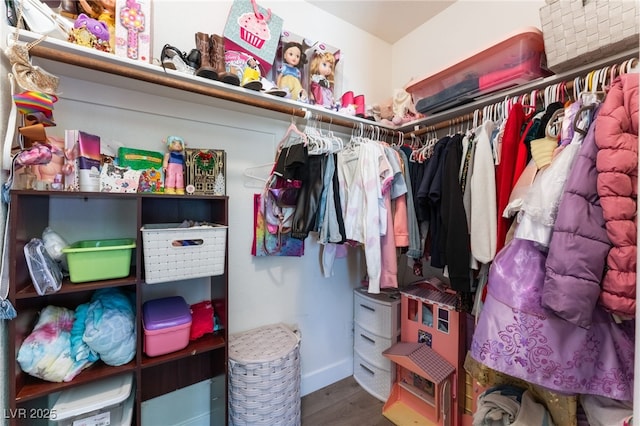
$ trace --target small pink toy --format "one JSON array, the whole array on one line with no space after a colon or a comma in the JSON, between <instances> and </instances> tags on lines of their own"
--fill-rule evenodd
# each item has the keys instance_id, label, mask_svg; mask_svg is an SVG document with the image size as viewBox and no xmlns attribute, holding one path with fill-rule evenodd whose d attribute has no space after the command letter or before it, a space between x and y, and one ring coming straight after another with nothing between
<instances>
[{"instance_id":1,"label":"small pink toy","mask_svg":"<svg viewBox=\"0 0 640 426\"><path fill-rule=\"evenodd\" d=\"M127 57L131 59L138 59L138 34L145 30L145 16L141 9L141 5L135 0L127 0L126 5L120 12L120 19L121 23L127 30Z\"/></svg>"}]
</instances>

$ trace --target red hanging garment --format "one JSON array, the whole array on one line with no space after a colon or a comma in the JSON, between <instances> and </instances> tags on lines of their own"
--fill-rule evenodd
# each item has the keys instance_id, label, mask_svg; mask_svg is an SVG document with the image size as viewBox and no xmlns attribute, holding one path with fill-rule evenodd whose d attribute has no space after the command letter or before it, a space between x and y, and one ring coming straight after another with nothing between
<instances>
[{"instance_id":1,"label":"red hanging garment","mask_svg":"<svg viewBox=\"0 0 640 426\"><path fill-rule=\"evenodd\" d=\"M527 165L527 148L522 139L526 133L525 129L536 111L532 109L528 114L524 112L532 107L519 103L515 103L509 111L503 135L499 164L496 168L496 196L498 220L497 227L497 240L496 253L500 251L505 244L505 239L513 218L503 218L503 212L507 206L512 189Z\"/></svg>"}]
</instances>

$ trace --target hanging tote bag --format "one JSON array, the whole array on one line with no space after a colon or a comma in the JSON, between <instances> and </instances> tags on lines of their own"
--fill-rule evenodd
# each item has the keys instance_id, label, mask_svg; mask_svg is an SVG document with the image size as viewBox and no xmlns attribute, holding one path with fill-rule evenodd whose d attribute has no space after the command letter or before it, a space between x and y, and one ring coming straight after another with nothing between
<instances>
[{"instance_id":1,"label":"hanging tote bag","mask_svg":"<svg viewBox=\"0 0 640 426\"><path fill-rule=\"evenodd\" d=\"M304 256L304 240L291 237L292 222L296 207L297 198L301 185L301 181L293 180L289 181L277 175L272 171L271 175L267 180L265 187L261 194L254 194L254 235L252 249L252 256Z\"/></svg>"},{"instance_id":2,"label":"hanging tote bag","mask_svg":"<svg viewBox=\"0 0 640 426\"><path fill-rule=\"evenodd\" d=\"M265 9L257 5L256 0L234 0L227 19L223 34L225 39L225 50L245 52L257 60L260 64L264 75L269 72L275 59L276 52L283 27L283 19L272 13L270 9Z\"/></svg>"}]
</instances>

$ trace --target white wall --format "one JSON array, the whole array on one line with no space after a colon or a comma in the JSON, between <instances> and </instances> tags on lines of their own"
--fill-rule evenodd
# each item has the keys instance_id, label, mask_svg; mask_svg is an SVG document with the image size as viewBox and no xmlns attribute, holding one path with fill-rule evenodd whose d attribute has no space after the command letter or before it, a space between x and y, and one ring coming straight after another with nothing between
<instances>
[{"instance_id":1,"label":"white wall","mask_svg":"<svg viewBox=\"0 0 640 426\"><path fill-rule=\"evenodd\" d=\"M473 0L458 0L458 1L394 44L392 48L391 61L393 65L391 80L394 88L405 87L413 78L418 80L435 73L471 56L507 38L517 31L529 26L540 28L539 8L545 4L544 0L507 0L495 1Z\"/></svg>"}]
</instances>

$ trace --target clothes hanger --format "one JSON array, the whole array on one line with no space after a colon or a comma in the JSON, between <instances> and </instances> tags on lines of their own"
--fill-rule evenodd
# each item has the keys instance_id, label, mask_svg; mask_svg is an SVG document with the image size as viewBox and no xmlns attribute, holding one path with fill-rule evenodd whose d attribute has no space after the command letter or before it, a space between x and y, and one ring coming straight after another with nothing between
<instances>
[{"instance_id":1,"label":"clothes hanger","mask_svg":"<svg viewBox=\"0 0 640 426\"><path fill-rule=\"evenodd\" d=\"M586 120L587 124L587 129L583 129L579 127L579 122L583 117L583 113L587 112L591 112L595 109L595 105L596 104L592 103L587 105L583 105L576 113L573 121L573 125L574 131L579 133L584 136L588 135L587 134L588 128L590 120L590 115L588 120Z\"/></svg>"},{"instance_id":2,"label":"clothes hanger","mask_svg":"<svg viewBox=\"0 0 640 426\"><path fill-rule=\"evenodd\" d=\"M274 162L270 162L246 168L243 173L243 176L250 179L244 182L244 187L259 188L264 188L274 167ZM259 175L258 172L265 172L265 177ZM253 181L258 181L261 183L259 185ZM254 182L255 185L250 184L247 182Z\"/></svg>"},{"instance_id":3,"label":"clothes hanger","mask_svg":"<svg viewBox=\"0 0 640 426\"><path fill-rule=\"evenodd\" d=\"M547 138L553 139L557 139L560 132L562 128L562 121L564 117L564 109L560 108L553 113L549 120L545 129L545 134Z\"/></svg>"},{"instance_id":4,"label":"clothes hanger","mask_svg":"<svg viewBox=\"0 0 640 426\"><path fill-rule=\"evenodd\" d=\"M284 135L278 144L277 149L278 153L289 141L289 139L292 134L299 136L303 144L306 146L308 145L308 140L306 134L298 129L292 117L291 122Z\"/></svg>"}]
</instances>

